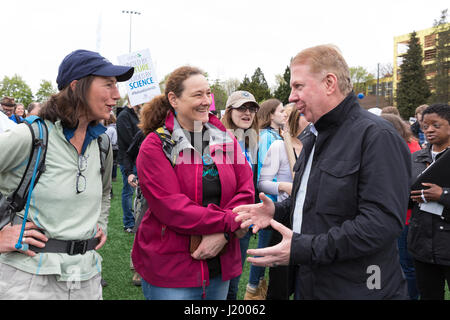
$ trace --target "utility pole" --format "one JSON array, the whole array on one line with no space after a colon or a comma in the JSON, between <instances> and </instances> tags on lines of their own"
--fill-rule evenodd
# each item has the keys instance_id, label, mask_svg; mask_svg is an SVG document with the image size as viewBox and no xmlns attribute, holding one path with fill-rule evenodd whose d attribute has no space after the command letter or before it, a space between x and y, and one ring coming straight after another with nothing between
<instances>
[{"instance_id":1,"label":"utility pole","mask_svg":"<svg viewBox=\"0 0 450 320\"><path fill-rule=\"evenodd\" d=\"M131 53L131 45L132 27L132 14L141 15L141 13L136 11L134 11L122 10L122 13L128 14L130 15L130 19L129 36L129 53Z\"/></svg>"},{"instance_id":2,"label":"utility pole","mask_svg":"<svg viewBox=\"0 0 450 320\"><path fill-rule=\"evenodd\" d=\"M376 94L376 107L379 107L379 68L380 64L378 62L377 67L377 77Z\"/></svg>"}]
</instances>

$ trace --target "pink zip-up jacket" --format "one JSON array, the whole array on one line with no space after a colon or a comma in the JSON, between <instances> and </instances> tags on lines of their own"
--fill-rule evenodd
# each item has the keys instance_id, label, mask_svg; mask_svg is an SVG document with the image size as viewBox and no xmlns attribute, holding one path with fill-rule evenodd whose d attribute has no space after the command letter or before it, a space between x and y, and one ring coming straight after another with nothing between
<instances>
[{"instance_id":1,"label":"pink zip-up jacket","mask_svg":"<svg viewBox=\"0 0 450 320\"><path fill-rule=\"evenodd\" d=\"M226 251L220 257L223 282L242 274L239 240L233 234L241 225L234 221L236 214L232 213L232 209L239 205L254 203L254 189L251 169L242 153L237 141L214 115L210 114L209 122L205 124L210 133L210 152L218 170L221 186L221 196L220 207L213 204L202 207L202 180L203 164L200 154L194 150L182 131L172 112L170 112L164 124L177 143L173 149L171 159L176 158L176 163L173 167L162 149L162 142L155 133L149 134L141 145L137 161L137 169L140 186L149 206L136 235L132 252L132 259L135 270L149 283L155 286L172 288L181 287L205 287L209 285L209 273L206 260L193 259L189 251L190 236L227 232L230 236Z\"/></svg>"}]
</instances>

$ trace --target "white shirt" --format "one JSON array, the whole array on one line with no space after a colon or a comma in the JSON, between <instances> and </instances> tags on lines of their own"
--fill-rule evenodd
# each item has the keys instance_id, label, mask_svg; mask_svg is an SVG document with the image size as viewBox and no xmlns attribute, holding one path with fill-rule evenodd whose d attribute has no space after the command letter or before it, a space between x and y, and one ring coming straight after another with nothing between
<instances>
[{"instance_id":1,"label":"white shirt","mask_svg":"<svg viewBox=\"0 0 450 320\"><path fill-rule=\"evenodd\" d=\"M300 186L296 196L296 201L294 210L293 221L293 231L300 234L301 232L302 219L303 211L303 207L305 200L307 189L307 185L310 175L315 148L315 143L309 157L304 171L301 180ZM318 133L313 124L310 124L310 129L313 134L317 137Z\"/></svg>"},{"instance_id":2,"label":"white shirt","mask_svg":"<svg viewBox=\"0 0 450 320\"><path fill-rule=\"evenodd\" d=\"M1 133L9 129L10 129L14 128L17 124L10 120L4 113L0 111L0 133Z\"/></svg>"},{"instance_id":3,"label":"white shirt","mask_svg":"<svg viewBox=\"0 0 450 320\"><path fill-rule=\"evenodd\" d=\"M258 184L258 190L267 194L273 195L277 195L277 201L279 202L287 198L289 195L284 192L278 192L278 187L280 182L292 182L293 178L291 173L287 154L285 144L283 140L276 140L271 145L267 153L262 167L261 168ZM272 180L276 177L276 181Z\"/></svg>"}]
</instances>

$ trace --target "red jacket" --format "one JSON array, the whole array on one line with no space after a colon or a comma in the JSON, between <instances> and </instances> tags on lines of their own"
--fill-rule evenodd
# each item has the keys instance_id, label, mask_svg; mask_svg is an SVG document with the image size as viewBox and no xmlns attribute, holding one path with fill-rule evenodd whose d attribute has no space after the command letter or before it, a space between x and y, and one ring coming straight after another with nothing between
<instances>
[{"instance_id":1,"label":"red jacket","mask_svg":"<svg viewBox=\"0 0 450 320\"><path fill-rule=\"evenodd\" d=\"M236 215L231 210L238 205L254 203L254 189L251 169L248 165L236 140L215 116L210 114L208 125L212 125L210 151L218 170L221 184L221 198L220 207L213 204L202 207L202 177L203 165L200 155L186 144L186 136L181 139L184 143L178 143L174 150L178 156L176 164L173 168L162 149L162 142L154 132L148 135L141 146L137 160L137 169L140 186L149 206L136 235L132 252L132 259L135 270L150 284L161 287L204 287L209 285L209 273L206 261L194 260L189 253L189 243L190 235L202 235L226 232L230 234L230 239L225 252L220 257L222 276L224 281L234 278L242 273L239 241L232 233L241 226L234 221ZM174 121L173 112L166 119L166 127L171 133L174 140L180 139L178 121ZM179 151L176 148L185 145Z\"/></svg>"}]
</instances>

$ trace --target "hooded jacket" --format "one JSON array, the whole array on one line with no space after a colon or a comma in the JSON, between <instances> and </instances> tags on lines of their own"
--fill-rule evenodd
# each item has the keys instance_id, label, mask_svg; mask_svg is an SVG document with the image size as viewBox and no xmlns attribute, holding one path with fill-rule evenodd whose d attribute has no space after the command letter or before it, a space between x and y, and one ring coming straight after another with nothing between
<instances>
[{"instance_id":1,"label":"hooded jacket","mask_svg":"<svg viewBox=\"0 0 450 320\"><path fill-rule=\"evenodd\" d=\"M203 163L201 157L188 141L172 112L166 118L165 125L176 143L171 152L171 159L175 159L174 167L163 152L161 140L154 132L148 135L141 146L137 160L137 168L140 186L149 206L136 235L132 253L132 258L135 269L148 283L161 287L204 287L209 285L209 273L206 260L196 260L192 258L189 249L190 236L218 233L228 233L230 237L226 250L220 257L223 282L233 278L242 273L239 241L233 234L241 225L234 221L236 215L231 210L238 205L251 204L254 200L254 189L251 169L248 165L236 140L213 114L209 114L209 122L204 125L210 132L210 152L219 173L221 188L221 196L220 207L210 203L207 207L202 207L202 179Z\"/></svg>"}]
</instances>

